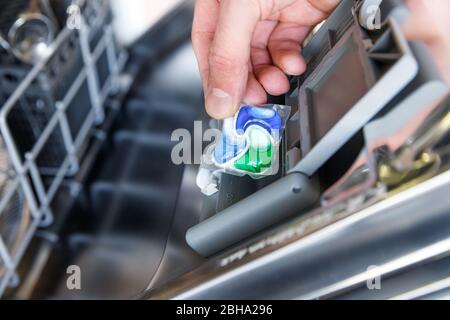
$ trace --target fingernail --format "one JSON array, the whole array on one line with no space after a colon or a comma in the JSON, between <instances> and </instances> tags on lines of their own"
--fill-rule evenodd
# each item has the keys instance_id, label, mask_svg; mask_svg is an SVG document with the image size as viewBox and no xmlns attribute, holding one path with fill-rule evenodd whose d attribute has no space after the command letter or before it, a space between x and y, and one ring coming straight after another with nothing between
<instances>
[{"instance_id":1,"label":"fingernail","mask_svg":"<svg viewBox=\"0 0 450 320\"><path fill-rule=\"evenodd\" d=\"M233 103L231 95L226 92L222 90L217 88L213 88L207 96L206 101L206 109L210 115L216 118L222 118L226 117L231 109L233 108L232 103Z\"/></svg>"},{"instance_id":2,"label":"fingernail","mask_svg":"<svg viewBox=\"0 0 450 320\"><path fill-rule=\"evenodd\" d=\"M243 103L246 105L256 106L261 104L258 100L250 98L245 98L244 100L243 98Z\"/></svg>"},{"instance_id":3,"label":"fingernail","mask_svg":"<svg viewBox=\"0 0 450 320\"><path fill-rule=\"evenodd\" d=\"M282 65L285 72L291 75L297 76L302 74L305 70L306 69L306 65L304 64L302 59L297 55L299 54L293 54L291 55L286 55L282 61Z\"/></svg>"}]
</instances>

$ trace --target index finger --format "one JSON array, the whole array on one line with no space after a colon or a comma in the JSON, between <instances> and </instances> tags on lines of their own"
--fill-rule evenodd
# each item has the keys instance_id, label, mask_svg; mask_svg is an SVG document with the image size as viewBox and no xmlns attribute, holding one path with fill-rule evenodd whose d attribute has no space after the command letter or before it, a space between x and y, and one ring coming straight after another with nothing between
<instances>
[{"instance_id":1,"label":"index finger","mask_svg":"<svg viewBox=\"0 0 450 320\"><path fill-rule=\"evenodd\" d=\"M210 49L213 40L219 13L219 2L216 0L196 0L194 18L192 32L192 43L195 54L197 58L198 64L204 87L205 89L207 86L209 67L209 61L208 63Z\"/></svg>"},{"instance_id":2,"label":"index finger","mask_svg":"<svg viewBox=\"0 0 450 320\"><path fill-rule=\"evenodd\" d=\"M257 24L260 19L260 9L258 0L222 0L220 3L220 11L215 34L209 53L209 63L208 84L206 92L206 107L207 111L212 117L220 119L232 116L237 109L243 97L248 78L248 67L250 59L250 51L253 34Z\"/></svg>"}]
</instances>

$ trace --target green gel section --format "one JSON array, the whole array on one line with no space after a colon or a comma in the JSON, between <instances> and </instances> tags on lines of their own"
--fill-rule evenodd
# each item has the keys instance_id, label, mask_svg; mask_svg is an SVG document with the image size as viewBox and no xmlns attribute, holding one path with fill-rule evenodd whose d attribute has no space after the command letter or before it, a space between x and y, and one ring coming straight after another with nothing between
<instances>
[{"instance_id":1,"label":"green gel section","mask_svg":"<svg viewBox=\"0 0 450 320\"><path fill-rule=\"evenodd\" d=\"M247 172L252 173L260 173L268 169L272 165L272 161L273 149L271 141L266 132L262 129L256 127L250 129L249 139L250 145L249 150L242 157L237 160L234 165L236 169Z\"/></svg>"}]
</instances>

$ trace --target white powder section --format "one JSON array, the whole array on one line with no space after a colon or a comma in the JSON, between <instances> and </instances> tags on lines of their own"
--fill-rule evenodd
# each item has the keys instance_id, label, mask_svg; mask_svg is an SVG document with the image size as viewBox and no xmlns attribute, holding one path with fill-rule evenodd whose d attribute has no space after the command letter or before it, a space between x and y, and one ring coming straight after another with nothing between
<instances>
[{"instance_id":1,"label":"white powder section","mask_svg":"<svg viewBox=\"0 0 450 320\"><path fill-rule=\"evenodd\" d=\"M252 148L259 150L265 150L269 148L271 143L271 141L266 131L255 126L256 127L251 127L249 130L249 134L250 144Z\"/></svg>"}]
</instances>

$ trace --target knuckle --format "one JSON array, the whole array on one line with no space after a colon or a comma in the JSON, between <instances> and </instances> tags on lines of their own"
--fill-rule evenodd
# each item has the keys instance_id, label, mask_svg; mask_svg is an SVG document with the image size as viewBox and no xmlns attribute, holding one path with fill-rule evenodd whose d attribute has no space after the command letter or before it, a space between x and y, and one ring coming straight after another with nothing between
<instances>
[{"instance_id":1,"label":"knuckle","mask_svg":"<svg viewBox=\"0 0 450 320\"><path fill-rule=\"evenodd\" d=\"M256 5L259 7L260 13L260 17L261 19L265 19L269 17L278 10L276 4L275 0L254 0L255 3L256 1L255 7Z\"/></svg>"},{"instance_id":2,"label":"knuckle","mask_svg":"<svg viewBox=\"0 0 450 320\"><path fill-rule=\"evenodd\" d=\"M225 55L212 51L209 58L209 63L211 68L223 74L227 74L231 75L238 74L242 69L242 63L240 59Z\"/></svg>"},{"instance_id":3,"label":"knuckle","mask_svg":"<svg viewBox=\"0 0 450 320\"><path fill-rule=\"evenodd\" d=\"M257 10L259 16L259 20L265 20L270 19L281 10L280 4L281 6L282 2L283 1L273 0L245 0L248 1L255 10Z\"/></svg>"},{"instance_id":4,"label":"knuckle","mask_svg":"<svg viewBox=\"0 0 450 320\"><path fill-rule=\"evenodd\" d=\"M191 40L193 44L193 46L198 46L203 43L206 43L211 42L214 37L214 33L210 32L201 31L193 30L191 33Z\"/></svg>"}]
</instances>

